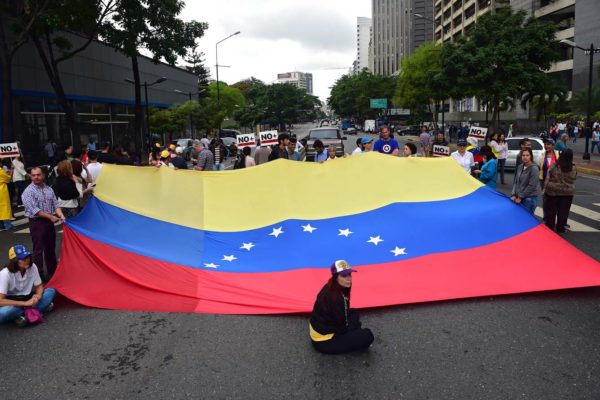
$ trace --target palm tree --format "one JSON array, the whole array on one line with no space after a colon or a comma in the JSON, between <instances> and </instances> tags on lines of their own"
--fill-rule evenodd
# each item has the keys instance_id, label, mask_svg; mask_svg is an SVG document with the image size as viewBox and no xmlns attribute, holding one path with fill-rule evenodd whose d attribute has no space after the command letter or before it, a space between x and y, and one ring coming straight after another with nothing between
<instances>
[{"instance_id":1,"label":"palm tree","mask_svg":"<svg viewBox=\"0 0 600 400\"><path fill-rule=\"evenodd\" d=\"M563 87L550 82L540 85L533 90L524 94L521 100L521 106L525 109L529 103L536 114L536 120L540 121L543 115L544 121L544 125L547 126L547 114L555 111L557 107L565 102L567 97L567 90Z\"/></svg>"},{"instance_id":2,"label":"palm tree","mask_svg":"<svg viewBox=\"0 0 600 400\"><path fill-rule=\"evenodd\" d=\"M571 100L572 109L581 113L586 113L588 105L588 90L587 89L574 93L574 94ZM592 86L592 114L596 111L600 111L600 86Z\"/></svg>"}]
</instances>

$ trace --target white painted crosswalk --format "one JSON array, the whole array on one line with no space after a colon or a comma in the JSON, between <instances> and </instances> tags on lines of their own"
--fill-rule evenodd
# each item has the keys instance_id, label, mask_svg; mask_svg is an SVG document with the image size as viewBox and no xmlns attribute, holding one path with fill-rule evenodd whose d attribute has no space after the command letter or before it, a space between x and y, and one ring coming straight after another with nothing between
<instances>
[{"instance_id":1,"label":"white painted crosswalk","mask_svg":"<svg viewBox=\"0 0 600 400\"><path fill-rule=\"evenodd\" d=\"M24 212L25 211L22 211L14 213L14 218L15 216L16 220L12 221L13 228L12 233L17 234L29 234L30 232L29 228L27 227L23 229L18 229L18 227L26 225L29 221L27 217L25 217ZM59 222L54 225L58 226L62 224L63 223ZM62 229L61 229L56 233L63 233Z\"/></svg>"}]
</instances>

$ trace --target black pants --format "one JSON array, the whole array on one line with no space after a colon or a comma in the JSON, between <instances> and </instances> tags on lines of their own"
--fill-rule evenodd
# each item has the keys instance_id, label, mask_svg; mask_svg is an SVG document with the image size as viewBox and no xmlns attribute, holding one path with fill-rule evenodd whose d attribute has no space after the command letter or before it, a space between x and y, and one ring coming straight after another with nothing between
<instances>
[{"instance_id":1,"label":"black pants","mask_svg":"<svg viewBox=\"0 0 600 400\"><path fill-rule=\"evenodd\" d=\"M559 233L565 232L565 226L567 222L573 198L573 196L552 196L546 195L544 198L544 208L546 213L545 222L547 227Z\"/></svg>"},{"instance_id":2,"label":"black pants","mask_svg":"<svg viewBox=\"0 0 600 400\"><path fill-rule=\"evenodd\" d=\"M335 334L333 338L329 340L320 342L312 341L313 347L318 351L325 354L339 354L367 348L371 345L374 340L374 337L370 329L366 328L361 328L361 325L358 314L355 310L351 310L348 315L348 331L343 334Z\"/></svg>"},{"instance_id":3,"label":"black pants","mask_svg":"<svg viewBox=\"0 0 600 400\"><path fill-rule=\"evenodd\" d=\"M57 263L55 251L56 241L56 233L54 225L51 221L45 218L29 219L29 226L33 244L33 263L35 263L41 276L43 276L44 259L46 264L46 275L51 276L55 273Z\"/></svg>"}]
</instances>

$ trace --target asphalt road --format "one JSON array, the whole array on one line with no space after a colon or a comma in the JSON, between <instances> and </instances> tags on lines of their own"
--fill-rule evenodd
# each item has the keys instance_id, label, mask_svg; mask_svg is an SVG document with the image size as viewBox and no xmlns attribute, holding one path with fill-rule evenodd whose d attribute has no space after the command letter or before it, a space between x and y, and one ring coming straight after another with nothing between
<instances>
[{"instance_id":1,"label":"asphalt road","mask_svg":"<svg viewBox=\"0 0 600 400\"><path fill-rule=\"evenodd\" d=\"M1 399L173 399L190 398L245 399L296 398L346 399L600 399L600 288L581 289L428 303L367 310L362 311L363 324L373 330L377 339L369 351L341 356L326 356L315 352L309 343L306 315L262 316L239 316L130 312L89 309L59 298L55 310L41 326L23 329L7 324L0 326ZM600 211L600 186L598 180L582 176L578 180L575 204L587 209ZM564 239L600 261L599 232L569 232ZM0 255L5 255L9 246L21 242L30 245L29 235L1 232L0 237ZM593 229L600 230L600 221L572 214L573 219Z\"/></svg>"}]
</instances>

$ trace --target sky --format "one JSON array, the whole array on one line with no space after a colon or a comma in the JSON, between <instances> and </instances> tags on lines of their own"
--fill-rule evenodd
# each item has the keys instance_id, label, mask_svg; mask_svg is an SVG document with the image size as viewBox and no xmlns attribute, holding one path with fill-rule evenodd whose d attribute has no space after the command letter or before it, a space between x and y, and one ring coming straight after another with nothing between
<instances>
[{"instance_id":1,"label":"sky","mask_svg":"<svg viewBox=\"0 0 600 400\"><path fill-rule=\"evenodd\" d=\"M219 80L231 84L254 76L267 84L275 82L278 73L297 71L313 73L313 93L326 102L331 87L340 76L347 73L356 57L356 18L371 16L371 0L278 0L188 0L181 17L186 21L195 20L208 23L209 27L204 36L198 40L199 50L205 53L205 66L210 67L211 77L215 80L215 43L237 31L241 32L218 45L219 69Z\"/></svg>"}]
</instances>

